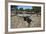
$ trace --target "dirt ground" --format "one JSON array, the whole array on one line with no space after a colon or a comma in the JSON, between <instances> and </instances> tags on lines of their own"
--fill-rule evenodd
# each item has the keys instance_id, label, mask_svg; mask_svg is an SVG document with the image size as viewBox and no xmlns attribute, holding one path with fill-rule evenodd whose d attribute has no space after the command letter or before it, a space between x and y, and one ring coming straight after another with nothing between
<instances>
[{"instance_id":1,"label":"dirt ground","mask_svg":"<svg viewBox=\"0 0 46 34\"><path fill-rule=\"evenodd\" d=\"M11 28L28 28L28 24L27 21L24 21L23 17L13 16L11 18ZM30 27L40 27L41 25L41 16L36 16L38 15L34 14L31 16L32 22L30 23Z\"/></svg>"}]
</instances>

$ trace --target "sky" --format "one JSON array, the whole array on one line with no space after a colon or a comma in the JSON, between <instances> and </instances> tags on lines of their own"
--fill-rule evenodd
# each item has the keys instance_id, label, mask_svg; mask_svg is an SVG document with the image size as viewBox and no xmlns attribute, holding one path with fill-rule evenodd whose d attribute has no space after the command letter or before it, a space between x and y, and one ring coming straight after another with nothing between
<instances>
[{"instance_id":1,"label":"sky","mask_svg":"<svg viewBox=\"0 0 46 34\"><path fill-rule=\"evenodd\" d=\"M32 9L32 6L19 6L16 8L20 9L18 8L28 9Z\"/></svg>"}]
</instances>

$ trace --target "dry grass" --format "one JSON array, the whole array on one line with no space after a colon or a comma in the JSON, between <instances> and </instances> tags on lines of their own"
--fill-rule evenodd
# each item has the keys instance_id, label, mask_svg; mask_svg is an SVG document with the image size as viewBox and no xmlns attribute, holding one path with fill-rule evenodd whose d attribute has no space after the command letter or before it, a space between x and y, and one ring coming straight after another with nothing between
<instances>
[{"instance_id":1,"label":"dry grass","mask_svg":"<svg viewBox=\"0 0 46 34\"><path fill-rule=\"evenodd\" d=\"M28 28L28 24L27 21L24 21L23 17L13 16L11 18L11 28ZM36 15L37 14L33 14L31 17L32 21L30 25L30 27L40 27L41 25L41 17Z\"/></svg>"}]
</instances>

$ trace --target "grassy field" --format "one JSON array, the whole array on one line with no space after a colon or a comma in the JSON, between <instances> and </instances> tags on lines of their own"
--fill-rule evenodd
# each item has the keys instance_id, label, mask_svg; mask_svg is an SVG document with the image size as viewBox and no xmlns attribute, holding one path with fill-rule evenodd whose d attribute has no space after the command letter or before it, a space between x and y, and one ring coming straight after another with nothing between
<instances>
[{"instance_id":1,"label":"grassy field","mask_svg":"<svg viewBox=\"0 0 46 34\"><path fill-rule=\"evenodd\" d=\"M11 18L11 28L28 28L28 24L27 21L24 21L23 17L13 16ZM38 15L34 14L31 16L32 21L30 25L30 27L40 27L41 25L41 16L36 16Z\"/></svg>"}]
</instances>

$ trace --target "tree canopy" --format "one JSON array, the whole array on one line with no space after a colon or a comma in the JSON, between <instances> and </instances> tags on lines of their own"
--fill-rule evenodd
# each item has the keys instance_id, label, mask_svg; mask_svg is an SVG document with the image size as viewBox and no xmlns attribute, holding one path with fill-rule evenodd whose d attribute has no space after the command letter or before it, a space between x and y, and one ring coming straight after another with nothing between
<instances>
[{"instance_id":1,"label":"tree canopy","mask_svg":"<svg viewBox=\"0 0 46 34\"><path fill-rule=\"evenodd\" d=\"M36 13L42 12L41 11L41 7L33 7L35 6L31 7L34 8L32 10Z\"/></svg>"}]
</instances>

